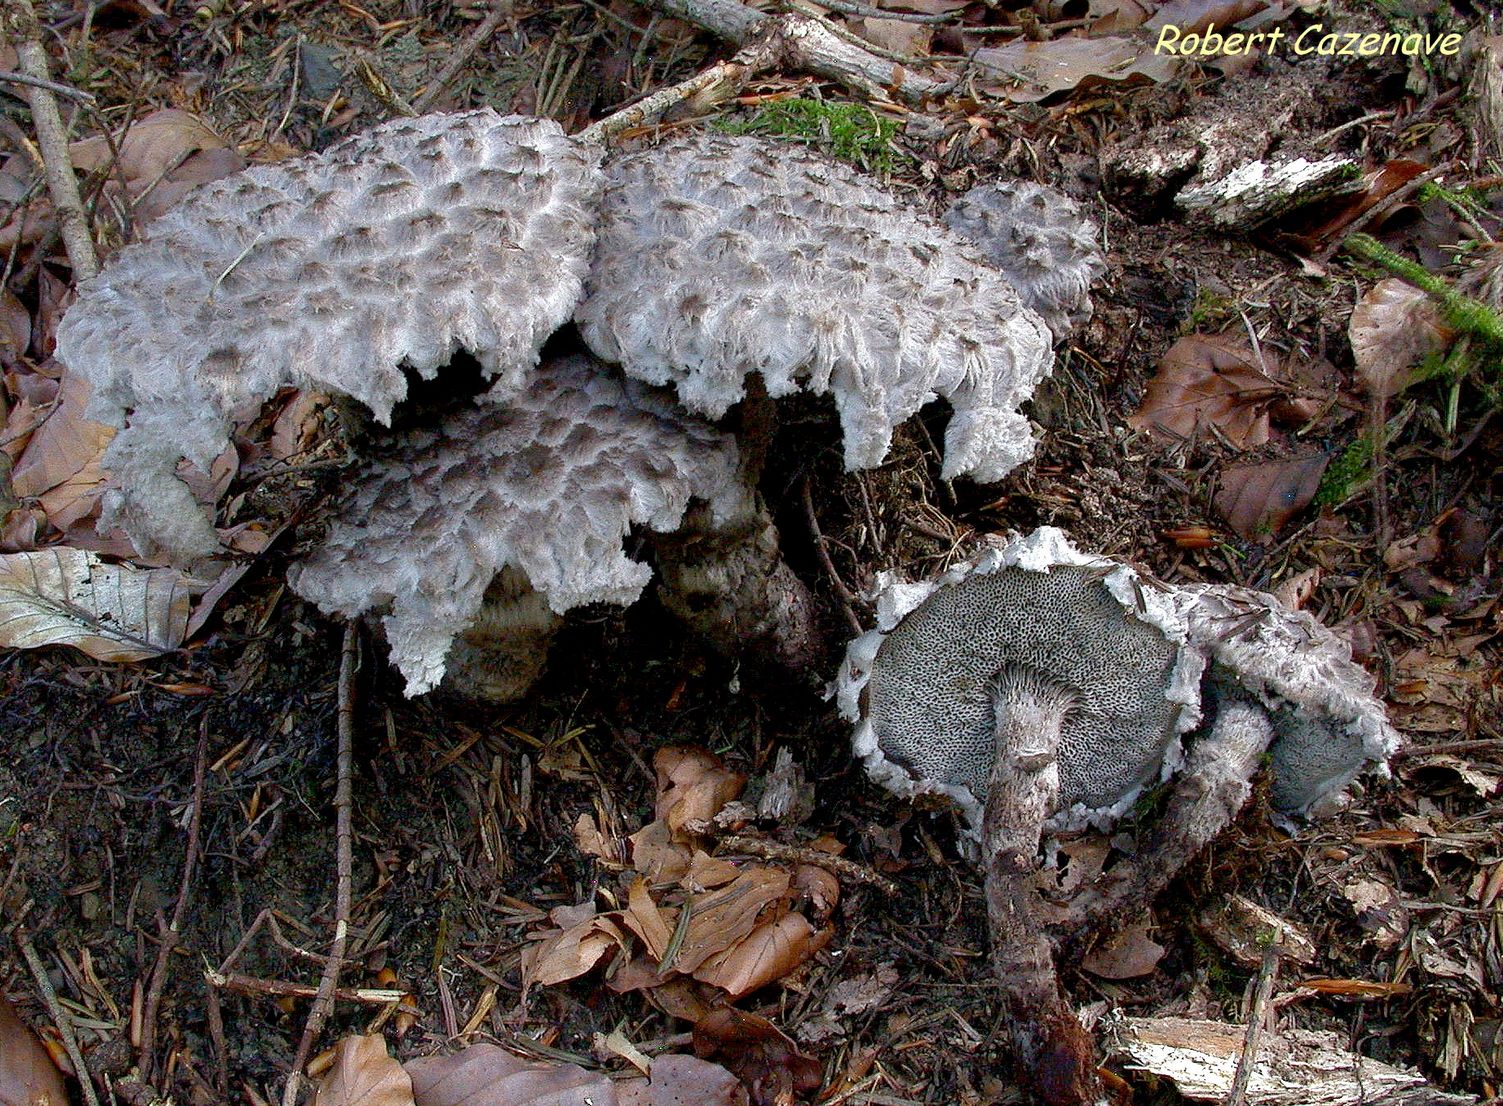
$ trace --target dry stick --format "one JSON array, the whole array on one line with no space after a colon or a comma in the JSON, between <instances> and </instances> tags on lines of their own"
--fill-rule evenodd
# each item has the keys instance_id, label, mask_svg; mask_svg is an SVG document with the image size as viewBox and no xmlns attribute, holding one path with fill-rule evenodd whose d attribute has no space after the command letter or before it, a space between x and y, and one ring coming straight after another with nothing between
<instances>
[{"instance_id":1,"label":"dry stick","mask_svg":"<svg viewBox=\"0 0 1503 1106\"><path fill-rule=\"evenodd\" d=\"M839 877L874 886L890 895L896 895L899 890L896 884L870 869L851 860L810 847L791 845L733 834L718 837L718 842L724 849L765 859L788 861L824 868Z\"/></svg>"},{"instance_id":2,"label":"dry stick","mask_svg":"<svg viewBox=\"0 0 1503 1106\"><path fill-rule=\"evenodd\" d=\"M431 84L411 105L419 113L425 112L444 91L456 75L494 34L502 22L513 16L515 4L510 0L492 0L491 9L483 21L472 33L459 50L440 71Z\"/></svg>"},{"instance_id":3,"label":"dry stick","mask_svg":"<svg viewBox=\"0 0 1503 1106\"><path fill-rule=\"evenodd\" d=\"M260 995L318 1000L323 993L322 987L279 980L248 976L240 973L209 970L205 972L205 979L213 987L245 995ZM371 1005L385 1005L399 1002L408 997L408 993L399 989L384 988L336 987L331 992L332 998Z\"/></svg>"},{"instance_id":4,"label":"dry stick","mask_svg":"<svg viewBox=\"0 0 1503 1106\"><path fill-rule=\"evenodd\" d=\"M843 84L869 98L881 100L889 94L914 105L948 90L949 85L882 58L861 46L845 41L809 16L790 14L770 17L735 0L638 0L648 8L691 23L743 48L759 35L767 35L775 45L781 67L805 71Z\"/></svg>"},{"instance_id":5,"label":"dry stick","mask_svg":"<svg viewBox=\"0 0 1503 1106\"><path fill-rule=\"evenodd\" d=\"M186 836L185 855L178 896L170 923L160 926L159 947L146 994L137 1064L143 1082L150 1082L153 1074L153 1057L157 1016L171 957L181 931L190 897L198 850L207 760L207 715L201 723L194 770L192 802Z\"/></svg>"},{"instance_id":6,"label":"dry stick","mask_svg":"<svg viewBox=\"0 0 1503 1106\"><path fill-rule=\"evenodd\" d=\"M351 805L352 743L358 643L357 623L346 623L341 653L341 663L338 681L337 728L338 752L335 802L336 820L336 865L335 932L331 947L282 1098L282 1106L295 1106L303 1079L303 1071L315 1041L332 1010L348 938L351 898L352 834Z\"/></svg>"},{"instance_id":7,"label":"dry stick","mask_svg":"<svg viewBox=\"0 0 1503 1106\"><path fill-rule=\"evenodd\" d=\"M95 97L91 94L54 81L11 71L0 71L0 83L9 83L43 89L70 99L89 104L95 103Z\"/></svg>"},{"instance_id":8,"label":"dry stick","mask_svg":"<svg viewBox=\"0 0 1503 1106\"><path fill-rule=\"evenodd\" d=\"M87 1106L100 1106L74 1033L72 1021L58 999L45 967L37 953L24 926L17 925L14 938L34 978L38 991L61 1038L62 1044L78 1076Z\"/></svg>"},{"instance_id":9,"label":"dry stick","mask_svg":"<svg viewBox=\"0 0 1503 1106\"><path fill-rule=\"evenodd\" d=\"M1279 933L1264 950L1256 986L1249 1011L1243 1048L1232 1087L1224 1106L1244 1106L1250 1081L1255 1067L1267 1010L1276 977L1279 960Z\"/></svg>"},{"instance_id":10,"label":"dry stick","mask_svg":"<svg viewBox=\"0 0 1503 1106\"><path fill-rule=\"evenodd\" d=\"M853 633L859 636L864 630L854 611L854 597L839 576L827 549L826 541L820 529L815 511L809 477L805 476L801 485L801 494L806 520L818 557L840 600L844 616Z\"/></svg>"},{"instance_id":11,"label":"dry stick","mask_svg":"<svg viewBox=\"0 0 1503 1106\"><path fill-rule=\"evenodd\" d=\"M41 82L51 83L45 51L41 43L41 31L31 0L6 0L3 27L17 53L20 73L35 82L25 85L44 166L49 193L59 216L64 243L76 281L94 277L99 268L88 220L72 165L66 130L52 90Z\"/></svg>"}]
</instances>

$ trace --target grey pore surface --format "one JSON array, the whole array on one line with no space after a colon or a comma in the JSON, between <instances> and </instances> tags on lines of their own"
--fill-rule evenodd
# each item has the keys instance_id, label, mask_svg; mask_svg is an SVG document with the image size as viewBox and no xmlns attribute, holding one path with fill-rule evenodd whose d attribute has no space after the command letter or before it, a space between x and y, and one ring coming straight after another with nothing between
<instances>
[{"instance_id":1,"label":"grey pore surface","mask_svg":"<svg viewBox=\"0 0 1503 1106\"><path fill-rule=\"evenodd\" d=\"M1010 669L1029 669L1073 693L1075 701L1066 716L1059 755L1060 807L1109 808L1159 776L1181 707L1166 697L1179 649L1159 628L1133 618L1095 575L1083 567L1059 566L1044 574L1015 567L968 577L934 593L887 634L879 649L867 689L869 715L886 757L923 779L964 787L983 803L993 760L994 691L999 675Z\"/></svg>"},{"instance_id":2,"label":"grey pore surface","mask_svg":"<svg viewBox=\"0 0 1503 1106\"><path fill-rule=\"evenodd\" d=\"M1023 307L1011 285L964 240L848 167L784 144L700 133L613 159L602 204L599 242L577 323L591 349L638 379L674 387L688 409L717 418L744 396L746 376L759 372L773 398L800 390L833 395L843 426L847 469L871 467L884 460L894 427L939 395L955 407L946 438L944 473L995 481L1033 454L1029 421L1017 410L1052 367L1051 336L1040 317Z\"/></svg>"},{"instance_id":3,"label":"grey pore surface","mask_svg":"<svg viewBox=\"0 0 1503 1106\"><path fill-rule=\"evenodd\" d=\"M664 532L677 527L692 499L704 500L717 519L739 517L750 509L734 440L678 410L672 402L639 383L619 380L588 356L576 356L537 368L528 389L506 401L463 409L435 430L417 431L398 440L386 456L349 475L350 492L324 547L289 574L293 589L328 612L353 617L373 610L389 610L384 620L394 662L406 677L409 696L438 685L453 639L474 620L491 581L508 565L519 570L555 613L592 602L632 603L652 576L648 566L626 557L621 544L634 523Z\"/></svg>"},{"instance_id":4,"label":"grey pore surface","mask_svg":"<svg viewBox=\"0 0 1503 1106\"><path fill-rule=\"evenodd\" d=\"M552 121L500 116L486 109L390 122L317 154L252 169L204 186L150 226L143 240L122 250L99 276L86 283L59 328L57 356L92 386L89 416L121 428L103 461L120 487L106 500L104 524L119 523L144 555L162 550L179 562L211 554L219 547L212 524L175 474L183 457L204 472L228 444L231 416L254 411L286 384L343 394L363 402L384 422L406 391L403 365L432 377L460 347L472 353L504 393L522 384L544 340L572 314L587 269L600 184L600 148L571 139Z\"/></svg>"},{"instance_id":5,"label":"grey pore surface","mask_svg":"<svg viewBox=\"0 0 1503 1106\"><path fill-rule=\"evenodd\" d=\"M977 245L982 255L1007 275L1025 303L1043 317L1059 341L1091 315L1090 285L1107 271L1099 242L1099 228L1075 202L1056 189L1023 180L980 184L957 199L943 216L944 225Z\"/></svg>"}]
</instances>

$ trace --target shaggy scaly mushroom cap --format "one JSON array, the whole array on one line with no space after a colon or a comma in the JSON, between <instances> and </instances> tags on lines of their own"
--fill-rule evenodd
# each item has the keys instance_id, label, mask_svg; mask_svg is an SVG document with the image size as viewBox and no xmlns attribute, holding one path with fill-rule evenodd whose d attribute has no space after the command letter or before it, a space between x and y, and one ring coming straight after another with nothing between
<instances>
[{"instance_id":1,"label":"shaggy scaly mushroom cap","mask_svg":"<svg viewBox=\"0 0 1503 1106\"><path fill-rule=\"evenodd\" d=\"M611 160L594 263L576 318L587 344L635 378L675 387L688 409L717 418L744 396L748 374L760 373L772 398L802 390L833 395L843 426L847 469L874 467L886 456L894 427L939 395L955 407L946 438L944 474L996 481L1033 454L1029 423L1017 410L1052 367L1051 336L1039 317L1022 306L1010 284L962 239L850 168L785 144L698 133Z\"/></svg>"},{"instance_id":2,"label":"shaggy scaly mushroom cap","mask_svg":"<svg viewBox=\"0 0 1503 1106\"><path fill-rule=\"evenodd\" d=\"M541 365L524 393L460 410L435 429L409 433L348 477L349 493L323 547L289 574L293 589L328 612L351 617L382 610L393 661L406 677L409 696L430 690L443 679L452 649L464 670L453 674L450 685L471 695L502 700L521 697L541 671L547 644L565 611L588 603L634 603L652 575L649 565L627 558L621 545L634 524L672 535L691 517L693 537L674 534L675 548L692 539L697 552L679 556L667 582L687 594L683 604L709 610L745 631L735 644L757 645L762 637L794 654L814 631L806 594L778 556L775 530L745 479L734 439L677 409L670 399L637 382L620 380L593 357L577 355ZM771 536L761 543L739 540L747 532Z\"/></svg>"},{"instance_id":3,"label":"shaggy scaly mushroom cap","mask_svg":"<svg viewBox=\"0 0 1503 1106\"><path fill-rule=\"evenodd\" d=\"M89 417L121 428L103 461L119 486L106 500L104 522L120 525L144 555L161 549L180 563L216 552L217 534L175 472L183 457L204 472L228 444L232 418L255 410L286 384L350 396L367 405L383 423L406 391L403 365L431 378L461 347L474 355L502 392L516 389L536 362L543 341L569 317L577 300L593 244L601 149L569 139L554 122L500 116L486 109L390 122L317 154L252 169L204 186L152 225L143 240L122 250L81 292L59 327L57 356L92 385Z\"/></svg>"},{"instance_id":4,"label":"shaggy scaly mushroom cap","mask_svg":"<svg viewBox=\"0 0 1503 1106\"><path fill-rule=\"evenodd\" d=\"M1098 241L1100 230L1073 199L1053 188L1026 181L982 183L956 199L943 216L944 225L975 244L984 258L1003 272L1018 291L1024 303L1045 318L1057 341L1066 337L1092 314L1089 287L1107 271Z\"/></svg>"}]
</instances>

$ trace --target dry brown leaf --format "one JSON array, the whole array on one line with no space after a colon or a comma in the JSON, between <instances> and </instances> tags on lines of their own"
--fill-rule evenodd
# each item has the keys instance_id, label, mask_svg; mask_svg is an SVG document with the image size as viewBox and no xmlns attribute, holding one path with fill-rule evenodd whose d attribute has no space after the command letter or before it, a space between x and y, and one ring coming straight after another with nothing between
<instances>
[{"instance_id":1,"label":"dry brown leaf","mask_svg":"<svg viewBox=\"0 0 1503 1106\"><path fill-rule=\"evenodd\" d=\"M1219 486L1213 501L1214 507L1237 534L1245 540L1255 538L1269 540L1295 515L1313 500L1330 459L1328 454L1316 453L1302 457L1226 467L1219 475Z\"/></svg>"},{"instance_id":2,"label":"dry brown leaf","mask_svg":"<svg viewBox=\"0 0 1503 1106\"><path fill-rule=\"evenodd\" d=\"M716 1061L735 1074L748 1089L753 1105L760 1106L793 1102L797 1096L816 1092L823 1083L822 1067L816 1060L800 1052L794 1042L765 1018L723 1006L710 1012L693 1027L693 1048L699 1057Z\"/></svg>"},{"instance_id":3,"label":"dry brown leaf","mask_svg":"<svg viewBox=\"0 0 1503 1106\"><path fill-rule=\"evenodd\" d=\"M617 1083L615 1087L619 1106L747 1106L749 1099L746 1089L736 1077L719 1065L691 1056L671 1054L658 1057L652 1061L649 1077L628 1079Z\"/></svg>"},{"instance_id":4,"label":"dry brown leaf","mask_svg":"<svg viewBox=\"0 0 1503 1106\"><path fill-rule=\"evenodd\" d=\"M1158 83L1173 77L1181 67L1178 59L1168 54L1155 56L1154 51L1129 37L1105 36L1092 38L1064 37L1042 42L1019 40L1005 46L978 49L972 54L974 61L989 73L988 89L1017 102L1035 102L1055 94L1107 83ZM1004 85L998 78L1012 78Z\"/></svg>"},{"instance_id":5,"label":"dry brown leaf","mask_svg":"<svg viewBox=\"0 0 1503 1106\"><path fill-rule=\"evenodd\" d=\"M1137 978L1152 973L1165 953L1165 948L1152 940L1149 935L1154 926L1151 920L1142 920L1116 932L1094 948L1082 959L1081 966L1087 971L1102 978L1117 980Z\"/></svg>"},{"instance_id":6,"label":"dry brown leaf","mask_svg":"<svg viewBox=\"0 0 1503 1106\"><path fill-rule=\"evenodd\" d=\"M692 746L667 746L656 751L653 762L657 777L656 819L666 824L678 840L684 840L681 830L687 823L712 820L724 805L739 796L746 783L746 777L728 770L721 759L703 748Z\"/></svg>"},{"instance_id":7,"label":"dry brown leaf","mask_svg":"<svg viewBox=\"0 0 1503 1106\"><path fill-rule=\"evenodd\" d=\"M1092 37L1128 31L1142 25L1152 14L1153 4L1144 0L1091 0L1087 13L1088 32Z\"/></svg>"},{"instance_id":8,"label":"dry brown leaf","mask_svg":"<svg viewBox=\"0 0 1503 1106\"><path fill-rule=\"evenodd\" d=\"M834 932L829 929L818 930L800 913L790 913L769 924L761 925L735 946L709 958L693 973L694 979L722 988L734 999L791 974L827 943Z\"/></svg>"},{"instance_id":9,"label":"dry brown leaf","mask_svg":"<svg viewBox=\"0 0 1503 1106\"><path fill-rule=\"evenodd\" d=\"M702 850L694 850L688 871L683 878L684 885L690 890L699 891L710 890L731 882L739 875L740 871L735 864L727 860L710 856Z\"/></svg>"},{"instance_id":10,"label":"dry brown leaf","mask_svg":"<svg viewBox=\"0 0 1503 1106\"><path fill-rule=\"evenodd\" d=\"M628 897L628 907L623 916L623 921L640 938L653 958L660 962L665 954L672 939L671 922L653 899L646 881L639 877L632 883Z\"/></svg>"},{"instance_id":11,"label":"dry brown leaf","mask_svg":"<svg viewBox=\"0 0 1503 1106\"><path fill-rule=\"evenodd\" d=\"M1426 294L1397 278L1389 278L1379 282L1365 294L1352 311L1348 331L1358 378L1371 395L1384 398L1400 393L1414 381L1412 370L1428 355L1443 348L1450 341L1450 333L1441 323L1434 304Z\"/></svg>"},{"instance_id":12,"label":"dry brown leaf","mask_svg":"<svg viewBox=\"0 0 1503 1106\"><path fill-rule=\"evenodd\" d=\"M840 885L838 877L826 868L811 864L801 864L795 869L791 885L792 889L805 897L817 922L822 922L829 917L840 898Z\"/></svg>"},{"instance_id":13,"label":"dry brown leaf","mask_svg":"<svg viewBox=\"0 0 1503 1106\"><path fill-rule=\"evenodd\" d=\"M1179 339L1164 355L1136 413L1127 420L1133 428L1175 439L1191 439L1206 426L1215 426L1231 445L1242 450L1267 443L1271 406L1287 396L1287 390L1261 369L1256 354L1245 342L1223 335L1195 335Z\"/></svg>"},{"instance_id":14,"label":"dry brown leaf","mask_svg":"<svg viewBox=\"0 0 1503 1106\"><path fill-rule=\"evenodd\" d=\"M1171 25L1179 29L1182 35L1204 33L1212 23L1220 33L1228 33L1233 25L1270 7L1268 0L1168 0L1145 25L1152 31Z\"/></svg>"},{"instance_id":15,"label":"dry brown leaf","mask_svg":"<svg viewBox=\"0 0 1503 1106\"><path fill-rule=\"evenodd\" d=\"M538 935L541 939L522 950L521 969L524 990L535 984L549 985L576 978L588 972L610 952L627 946L627 937L610 915L594 915L567 925L563 929ZM556 910L549 915L557 920L569 921L568 915Z\"/></svg>"},{"instance_id":16,"label":"dry brown leaf","mask_svg":"<svg viewBox=\"0 0 1503 1106\"><path fill-rule=\"evenodd\" d=\"M416 1106L616 1106L618 1100L610 1078L575 1065L526 1060L490 1043L477 1043L451 1055L425 1057L407 1062L406 1069L411 1080Z\"/></svg>"},{"instance_id":17,"label":"dry brown leaf","mask_svg":"<svg viewBox=\"0 0 1503 1106\"><path fill-rule=\"evenodd\" d=\"M0 647L29 648L60 644L70 645L101 661L137 661L160 655L183 643L194 591L175 569L142 570L129 565L108 565L92 552L57 545L42 550L0 555Z\"/></svg>"},{"instance_id":18,"label":"dry brown leaf","mask_svg":"<svg viewBox=\"0 0 1503 1106\"><path fill-rule=\"evenodd\" d=\"M672 883L683 879L690 870L691 859L689 849L673 841L673 834L664 822L655 820L629 837L633 868L654 883Z\"/></svg>"},{"instance_id":19,"label":"dry brown leaf","mask_svg":"<svg viewBox=\"0 0 1503 1106\"><path fill-rule=\"evenodd\" d=\"M320 1081L313 1100L314 1106L414 1106L412 1082L400 1064L389 1055L384 1038L378 1034L366 1036L353 1036L342 1039L336 1046L333 1065Z\"/></svg>"},{"instance_id":20,"label":"dry brown leaf","mask_svg":"<svg viewBox=\"0 0 1503 1106\"><path fill-rule=\"evenodd\" d=\"M30 345L32 323L30 313L14 294L7 289L0 288L0 362L8 364L25 356Z\"/></svg>"},{"instance_id":21,"label":"dry brown leaf","mask_svg":"<svg viewBox=\"0 0 1503 1106\"><path fill-rule=\"evenodd\" d=\"M746 868L734 882L706 895L693 897L691 917L684 938L671 967L679 972L692 973L710 957L741 942L756 928L763 908L783 899L788 893L790 878L787 872L763 866Z\"/></svg>"},{"instance_id":22,"label":"dry brown leaf","mask_svg":"<svg viewBox=\"0 0 1503 1106\"><path fill-rule=\"evenodd\" d=\"M865 17L852 19L849 24L852 30L863 39L889 51L911 57L919 57L929 52L933 34L933 26L901 20Z\"/></svg>"},{"instance_id":23,"label":"dry brown leaf","mask_svg":"<svg viewBox=\"0 0 1503 1106\"><path fill-rule=\"evenodd\" d=\"M87 419L84 414L90 393L89 384L79 373L65 372L59 384L56 403L50 417L34 432L14 468L13 479L18 496L50 498L43 505L53 525L62 532L94 511L106 478L100 466L100 456L115 434L113 428Z\"/></svg>"},{"instance_id":24,"label":"dry brown leaf","mask_svg":"<svg viewBox=\"0 0 1503 1106\"><path fill-rule=\"evenodd\" d=\"M0 995L0 1106L68 1106L69 1100L63 1078L37 1037L15 1012L7 999Z\"/></svg>"}]
</instances>

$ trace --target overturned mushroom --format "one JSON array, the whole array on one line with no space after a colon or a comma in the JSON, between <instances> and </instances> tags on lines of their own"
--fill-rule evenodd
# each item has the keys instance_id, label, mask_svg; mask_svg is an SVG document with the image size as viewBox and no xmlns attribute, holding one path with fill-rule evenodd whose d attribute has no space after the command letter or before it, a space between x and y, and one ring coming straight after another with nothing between
<instances>
[{"instance_id":1,"label":"overturned mushroom","mask_svg":"<svg viewBox=\"0 0 1503 1106\"><path fill-rule=\"evenodd\" d=\"M483 110L390 122L317 154L249 170L204 186L150 226L143 240L122 250L98 277L85 283L58 330L58 357L92 386L89 417L122 428L103 459L119 487L106 498L104 523L120 525L144 555L161 549L180 563L215 553L217 534L175 471L183 458L204 472L228 444L231 422L289 385L352 396L385 421L407 390L403 366L431 378L461 347L473 354L503 394L520 386L546 338L573 312L592 247L601 150L566 137L555 122L497 115Z\"/></svg>"},{"instance_id":2,"label":"overturned mushroom","mask_svg":"<svg viewBox=\"0 0 1503 1106\"><path fill-rule=\"evenodd\" d=\"M609 165L595 259L576 318L587 344L635 378L674 387L689 410L717 418L744 397L748 375L760 374L772 398L802 390L833 395L844 431L846 468L874 467L886 456L894 427L939 395L955 407L946 438L944 474L998 480L1034 452L1028 421L1017 409L1052 367L1051 338L1040 317L1022 306L1014 289L962 239L851 169L806 151L747 138L698 134L616 158Z\"/></svg>"},{"instance_id":3,"label":"overturned mushroom","mask_svg":"<svg viewBox=\"0 0 1503 1106\"><path fill-rule=\"evenodd\" d=\"M294 589L329 612L352 617L381 610L393 661L406 677L409 696L435 688L454 658L465 667L454 686L486 698L511 699L523 695L541 670L544 652L563 612L589 602L631 604L649 581L651 568L626 556L621 544L635 523L664 534L681 530L688 511L696 533L674 535L675 548L697 540L696 553L674 555L697 570L681 604L713 609L748 631L739 644L755 646L770 639L780 654L796 657L813 642L808 597L780 560L771 523L746 482L734 441L637 382L617 380L594 358L576 354L538 367L527 389L509 400L467 407L435 428L402 436L388 452L350 477L351 491L323 547L290 574ZM761 545L716 539L715 533L764 535ZM683 569L668 573L670 585L677 583Z\"/></svg>"},{"instance_id":4,"label":"overturned mushroom","mask_svg":"<svg viewBox=\"0 0 1503 1106\"><path fill-rule=\"evenodd\" d=\"M1063 936L1071 936L1152 895L1241 810L1264 754L1272 746L1275 800L1292 813L1319 809L1365 767L1382 763L1398 742L1366 675L1337 638L1307 614L1289 611L1262 593L1208 584L1173 589L1114 561L1080 552L1058 531L1047 527L1026 538L996 543L930 582L889 585L878 600L878 627L852 644L835 687L843 713L856 724L855 746L873 777L896 793L943 792L963 809L985 870L994 964L1003 983L1014 1049L1044 1102L1080 1104L1099 1096L1090 1047L1059 988L1033 875L1043 833L1084 824L1107 825L1130 806L1148 783L1180 773L1150 849L1068 904Z\"/></svg>"},{"instance_id":5,"label":"overturned mushroom","mask_svg":"<svg viewBox=\"0 0 1503 1106\"><path fill-rule=\"evenodd\" d=\"M1099 229L1074 200L1049 186L1023 181L980 184L958 198L943 215L943 224L975 244L985 259L1000 269L1017 290L1024 303L1043 317L1058 342L1091 315L1090 286L1107 271L1098 242Z\"/></svg>"}]
</instances>

